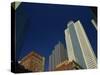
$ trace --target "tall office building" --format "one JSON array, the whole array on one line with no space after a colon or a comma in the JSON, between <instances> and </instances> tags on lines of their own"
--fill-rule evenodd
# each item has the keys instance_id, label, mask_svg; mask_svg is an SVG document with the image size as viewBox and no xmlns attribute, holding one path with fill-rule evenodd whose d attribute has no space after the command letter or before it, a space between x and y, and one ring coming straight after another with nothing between
<instances>
[{"instance_id":1,"label":"tall office building","mask_svg":"<svg viewBox=\"0 0 100 75\"><path fill-rule=\"evenodd\" d=\"M64 45L60 42L56 45L55 46L52 52L52 53L49 57L49 69L50 71L55 70L55 67L63 61L67 59L67 51L64 47Z\"/></svg>"},{"instance_id":2,"label":"tall office building","mask_svg":"<svg viewBox=\"0 0 100 75\"><path fill-rule=\"evenodd\" d=\"M97 24L95 20L93 19L92 18L91 22L96 29L97 31Z\"/></svg>"},{"instance_id":3,"label":"tall office building","mask_svg":"<svg viewBox=\"0 0 100 75\"><path fill-rule=\"evenodd\" d=\"M44 71L44 65L45 61L43 56L41 56L35 52L32 51L32 52L25 56L19 63L20 65L24 66L24 68L30 71L35 72L39 72Z\"/></svg>"},{"instance_id":4,"label":"tall office building","mask_svg":"<svg viewBox=\"0 0 100 75\"><path fill-rule=\"evenodd\" d=\"M49 57L49 69L48 67L49 71L51 71L52 67L51 55Z\"/></svg>"},{"instance_id":5,"label":"tall office building","mask_svg":"<svg viewBox=\"0 0 100 75\"><path fill-rule=\"evenodd\" d=\"M83 27L80 21L75 22L75 23L71 21L70 21L67 26L68 26L66 30L65 28L65 39L67 48L68 56L69 60L73 60L77 63L83 68L88 68L89 69L96 68L97 67L97 63L95 55L90 43Z\"/></svg>"}]
</instances>

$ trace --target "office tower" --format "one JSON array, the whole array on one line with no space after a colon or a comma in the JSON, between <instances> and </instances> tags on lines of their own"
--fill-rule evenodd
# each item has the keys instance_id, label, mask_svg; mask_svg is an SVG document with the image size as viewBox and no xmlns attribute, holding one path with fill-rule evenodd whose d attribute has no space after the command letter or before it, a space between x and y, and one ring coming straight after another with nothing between
<instances>
[{"instance_id":1,"label":"office tower","mask_svg":"<svg viewBox=\"0 0 100 75\"><path fill-rule=\"evenodd\" d=\"M15 10L20 6L21 2L16 2L12 3L12 6Z\"/></svg>"},{"instance_id":2,"label":"office tower","mask_svg":"<svg viewBox=\"0 0 100 75\"><path fill-rule=\"evenodd\" d=\"M52 69L52 63L51 54L49 57L49 71L53 70Z\"/></svg>"},{"instance_id":3,"label":"office tower","mask_svg":"<svg viewBox=\"0 0 100 75\"><path fill-rule=\"evenodd\" d=\"M49 57L49 69L50 71L55 70L55 67L63 61L67 59L67 53L66 49L65 49L63 44L60 42L56 45L55 46L50 56Z\"/></svg>"},{"instance_id":4,"label":"office tower","mask_svg":"<svg viewBox=\"0 0 100 75\"><path fill-rule=\"evenodd\" d=\"M23 58L19 63L20 65L24 66L24 68L29 70L30 71L35 72L39 72L44 71L44 65L45 61L43 56L41 56L35 52L32 52L30 53Z\"/></svg>"},{"instance_id":5,"label":"office tower","mask_svg":"<svg viewBox=\"0 0 100 75\"><path fill-rule=\"evenodd\" d=\"M52 70L54 70L55 66L55 61L54 50L53 50L51 58L52 62Z\"/></svg>"},{"instance_id":6,"label":"office tower","mask_svg":"<svg viewBox=\"0 0 100 75\"><path fill-rule=\"evenodd\" d=\"M75 22L75 23L72 21L71 20L68 24L67 30L66 28L65 31L65 37L67 49L68 55L69 60L73 60L77 63L83 68L88 68L89 69L96 68L97 67L97 63L95 55L90 43L83 27L80 21Z\"/></svg>"},{"instance_id":7,"label":"office tower","mask_svg":"<svg viewBox=\"0 0 100 75\"><path fill-rule=\"evenodd\" d=\"M96 29L97 31L97 24L93 18L91 21L91 22Z\"/></svg>"}]
</instances>

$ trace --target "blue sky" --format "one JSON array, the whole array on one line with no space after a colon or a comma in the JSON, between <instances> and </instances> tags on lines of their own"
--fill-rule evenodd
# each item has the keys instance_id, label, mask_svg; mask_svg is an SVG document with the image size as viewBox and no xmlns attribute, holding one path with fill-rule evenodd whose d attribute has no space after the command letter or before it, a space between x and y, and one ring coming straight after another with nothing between
<instances>
[{"instance_id":1,"label":"blue sky","mask_svg":"<svg viewBox=\"0 0 100 75\"><path fill-rule=\"evenodd\" d=\"M83 26L85 29L90 42L96 55L97 55L97 32L93 26L91 22L91 19L93 19L93 15L89 7L76 6L66 5L58 5L46 4L28 3L21 3L21 4L16 11L16 59L19 60L21 59L30 52L33 51L34 51L38 53L46 58L46 61L45 70L48 70L48 57L51 53L54 47L58 42L59 41L61 41L64 45L66 48L65 42L65 38L64 31L67 27L67 23L71 20L75 21L80 20L83 25Z\"/></svg>"}]
</instances>

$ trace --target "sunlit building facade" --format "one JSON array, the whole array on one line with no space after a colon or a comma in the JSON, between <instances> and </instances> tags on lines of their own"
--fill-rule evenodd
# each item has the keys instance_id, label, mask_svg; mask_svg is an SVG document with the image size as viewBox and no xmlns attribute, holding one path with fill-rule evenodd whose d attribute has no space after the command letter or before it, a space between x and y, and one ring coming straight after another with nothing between
<instances>
[{"instance_id":1,"label":"sunlit building facade","mask_svg":"<svg viewBox=\"0 0 100 75\"><path fill-rule=\"evenodd\" d=\"M55 70L56 66L62 62L67 59L67 51L63 44L60 42L57 44L56 44L50 56L49 57L49 71L51 71Z\"/></svg>"},{"instance_id":2,"label":"sunlit building facade","mask_svg":"<svg viewBox=\"0 0 100 75\"><path fill-rule=\"evenodd\" d=\"M81 66L81 67L87 69L85 68L90 69L98 67L97 66L96 56L95 55L92 47L89 41L85 31L80 21L75 22L75 23L72 21L70 21L67 26L67 29L65 29L65 38L67 49L68 54L68 58L70 61L73 60Z\"/></svg>"},{"instance_id":3,"label":"sunlit building facade","mask_svg":"<svg viewBox=\"0 0 100 75\"><path fill-rule=\"evenodd\" d=\"M43 56L41 56L35 52L32 52L30 53L23 58L19 63L21 65L25 67L23 68L30 70L28 71L36 72L40 72L44 71L45 59Z\"/></svg>"},{"instance_id":4,"label":"sunlit building facade","mask_svg":"<svg viewBox=\"0 0 100 75\"><path fill-rule=\"evenodd\" d=\"M66 60L57 65L55 70L57 71L66 70L73 70L82 69L82 67L74 61L73 60L69 61L70 60Z\"/></svg>"}]
</instances>

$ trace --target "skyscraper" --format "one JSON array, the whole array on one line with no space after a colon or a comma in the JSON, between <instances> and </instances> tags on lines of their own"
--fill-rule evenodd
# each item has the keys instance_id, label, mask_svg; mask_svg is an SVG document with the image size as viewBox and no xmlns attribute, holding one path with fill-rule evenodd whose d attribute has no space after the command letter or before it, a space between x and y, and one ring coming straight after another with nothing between
<instances>
[{"instance_id":1,"label":"skyscraper","mask_svg":"<svg viewBox=\"0 0 100 75\"><path fill-rule=\"evenodd\" d=\"M67 59L67 51L64 47L64 45L60 42L56 45L55 46L52 52L52 53L49 57L49 69L50 71L55 70L56 66L62 62L63 61Z\"/></svg>"},{"instance_id":2,"label":"skyscraper","mask_svg":"<svg viewBox=\"0 0 100 75\"><path fill-rule=\"evenodd\" d=\"M96 68L97 67L97 63L95 55L90 43L83 27L80 21L75 22L75 23L72 21L71 20L68 24L67 30L66 28L65 31L65 38L67 49L68 54L68 58L69 60L73 60L77 63L83 68L88 68L89 69Z\"/></svg>"},{"instance_id":3,"label":"skyscraper","mask_svg":"<svg viewBox=\"0 0 100 75\"><path fill-rule=\"evenodd\" d=\"M96 29L97 31L97 24L95 20L93 19L92 18L91 22Z\"/></svg>"}]
</instances>

